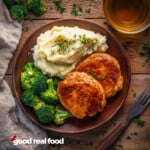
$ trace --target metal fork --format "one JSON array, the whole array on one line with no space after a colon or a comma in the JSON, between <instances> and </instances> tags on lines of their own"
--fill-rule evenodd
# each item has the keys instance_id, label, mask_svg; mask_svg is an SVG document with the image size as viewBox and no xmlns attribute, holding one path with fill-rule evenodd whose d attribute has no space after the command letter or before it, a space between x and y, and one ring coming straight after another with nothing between
<instances>
[{"instance_id":1,"label":"metal fork","mask_svg":"<svg viewBox=\"0 0 150 150\"><path fill-rule=\"evenodd\" d=\"M131 107L128 115L125 121L120 123L113 131L109 134L97 148L96 150L105 150L110 149L110 148L115 142L123 131L125 130L132 120L133 119L143 113L143 112L150 103L150 86L149 86L145 88L141 94L137 97L135 101Z\"/></svg>"}]
</instances>

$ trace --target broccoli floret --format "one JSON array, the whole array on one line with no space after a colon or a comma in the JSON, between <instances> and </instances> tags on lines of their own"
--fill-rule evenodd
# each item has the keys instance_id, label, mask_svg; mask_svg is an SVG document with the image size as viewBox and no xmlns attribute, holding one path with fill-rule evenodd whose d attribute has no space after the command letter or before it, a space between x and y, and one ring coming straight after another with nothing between
<instances>
[{"instance_id":1,"label":"broccoli floret","mask_svg":"<svg viewBox=\"0 0 150 150\"><path fill-rule=\"evenodd\" d=\"M62 13L64 12L65 8L63 4L62 5L62 0L53 0L53 1L55 4L58 10Z\"/></svg>"},{"instance_id":2,"label":"broccoli floret","mask_svg":"<svg viewBox=\"0 0 150 150\"><path fill-rule=\"evenodd\" d=\"M36 15L42 15L46 10L45 6L44 5L44 0L27 0L27 5L28 9L34 13Z\"/></svg>"},{"instance_id":3,"label":"broccoli floret","mask_svg":"<svg viewBox=\"0 0 150 150\"><path fill-rule=\"evenodd\" d=\"M27 62L24 66L24 71L31 77L43 74L34 64L35 63L29 62Z\"/></svg>"},{"instance_id":4,"label":"broccoli floret","mask_svg":"<svg viewBox=\"0 0 150 150\"><path fill-rule=\"evenodd\" d=\"M24 91L22 95L22 99L25 105L32 107L34 109L35 113L38 118L40 122L44 123L48 123L52 121L54 117L55 111L55 110L54 106L48 105L47 105L42 101L31 91Z\"/></svg>"},{"instance_id":5,"label":"broccoli floret","mask_svg":"<svg viewBox=\"0 0 150 150\"><path fill-rule=\"evenodd\" d=\"M54 84L53 79L48 79L47 81L48 89L46 91L42 92L41 91L40 97L45 103L49 104L53 104L54 105L59 103L59 101L56 90L54 88Z\"/></svg>"},{"instance_id":6,"label":"broccoli floret","mask_svg":"<svg viewBox=\"0 0 150 150\"><path fill-rule=\"evenodd\" d=\"M46 106L41 106L40 108L35 111L35 112L37 116L40 121L40 122L44 123L48 123L52 121L54 117L55 111L54 106L50 105L44 105Z\"/></svg>"},{"instance_id":7,"label":"broccoli floret","mask_svg":"<svg viewBox=\"0 0 150 150\"><path fill-rule=\"evenodd\" d=\"M22 87L24 90L28 90L33 89L33 91L37 94L38 94L47 89L47 84L46 82L48 78L36 67L35 66L32 62L27 62L29 63L26 63L24 67L24 71L22 72L21 73L21 83Z\"/></svg>"},{"instance_id":8,"label":"broccoli floret","mask_svg":"<svg viewBox=\"0 0 150 150\"><path fill-rule=\"evenodd\" d=\"M42 92L46 90L47 88L47 82L48 78L44 75L40 75L42 76L37 76L39 77L35 78L35 82L34 80L32 87L34 92L38 95Z\"/></svg>"},{"instance_id":9,"label":"broccoli floret","mask_svg":"<svg viewBox=\"0 0 150 150\"><path fill-rule=\"evenodd\" d=\"M31 89L35 79L34 77L30 77L26 72L21 72L21 83L22 87L24 90L28 90Z\"/></svg>"},{"instance_id":10,"label":"broccoli floret","mask_svg":"<svg viewBox=\"0 0 150 150\"><path fill-rule=\"evenodd\" d=\"M24 91L22 94L22 99L25 105L32 107L34 107L38 105L38 103L42 103L41 102L35 94L31 91ZM44 104L44 103L43 102L43 104Z\"/></svg>"},{"instance_id":11,"label":"broccoli floret","mask_svg":"<svg viewBox=\"0 0 150 150\"><path fill-rule=\"evenodd\" d=\"M72 117L72 114L63 108L62 106L58 105L55 107L55 115L54 120L53 120L56 125L60 125L64 124L65 119Z\"/></svg>"},{"instance_id":12,"label":"broccoli floret","mask_svg":"<svg viewBox=\"0 0 150 150\"><path fill-rule=\"evenodd\" d=\"M11 6L10 11L9 9L11 17L14 19L18 20L20 22L23 20L26 15L28 11L25 5L20 5L22 4L18 5L15 5Z\"/></svg>"}]
</instances>

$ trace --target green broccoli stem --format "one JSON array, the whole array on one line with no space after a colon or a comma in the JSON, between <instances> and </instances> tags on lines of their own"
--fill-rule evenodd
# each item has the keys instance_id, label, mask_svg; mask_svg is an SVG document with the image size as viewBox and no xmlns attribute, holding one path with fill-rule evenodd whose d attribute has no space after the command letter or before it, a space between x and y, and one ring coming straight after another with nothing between
<instances>
[{"instance_id":1,"label":"green broccoli stem","mask_svg":"<svg viewBox=\"0 0 150 150\"><path fill-rule=\"evenodd\" d=\"M72 117L72 114L63 108L62 106L58 105L55 107L55 115L54 120L53 120L56 125L60 125L64 124L64 121L68 118Z\"/></svg>"},{"instance_id":2,"label":"green broccoli stem","mask_svg":"<svg viewBox=\"0 0 150 150\"><path fill-rule=\"evenodd\" d=\"M53 80L52 79L48 79L47 82L48 86L48 90L49 88L53 96L54 95L56 94L56 92L54 88Z\"/></svg>"},{"instance_id":3,"label":"green broccoli stem","mask_svg":"<svg viewBox=\"0 0 150 150\"><path fill-rule=\"evenodd\" d=\"M33 106L33 107L35 111L39 109L43 106L46 106L46 104L40 100L37 100L40 102L36 104L38 105Z\"/></svg>"},{"instance_id":4,"label":"green broccoli stem","mask_svg":"<svg viewBox=\"0 0 150 150\"><path fill-rule=\"evenodd\" d=\"M47 90L44 91L40 93L40 97L42 101L43 100L46 104L50 104L55 105L59 103L59 101L56 90L55 91L54 82L52 78L50 79L48 79L46 83L47 83L47 88L48 86Z\"/></svg>"}]
</instances>

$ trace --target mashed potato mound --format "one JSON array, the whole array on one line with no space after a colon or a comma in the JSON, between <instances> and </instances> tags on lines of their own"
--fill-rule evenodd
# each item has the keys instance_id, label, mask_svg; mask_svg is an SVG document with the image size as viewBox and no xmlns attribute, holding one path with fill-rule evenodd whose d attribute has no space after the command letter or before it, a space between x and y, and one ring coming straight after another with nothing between
<instances>
[{"instance_id":1,"label":"mashed potato mound","mask_svg":"<svg viewBox=\"0 0 150 150\"><path fill-rule=\"evenodd\" d=\"M35 65L43 71L43 73L47 74L49 76L57 76L61 78L65 78L67 74L73 70L78 62L79 62L86 56L94 52L104 52L107 50L108 46L106 43L106 37L98 33L97 33L77 27L55 26L54 26L51 30L49 30L44 33L40 34L41 35L37 38L37 42L36 44L33 48L34 54L33 52L33 57Z\"/></svg>"}]
</instances>

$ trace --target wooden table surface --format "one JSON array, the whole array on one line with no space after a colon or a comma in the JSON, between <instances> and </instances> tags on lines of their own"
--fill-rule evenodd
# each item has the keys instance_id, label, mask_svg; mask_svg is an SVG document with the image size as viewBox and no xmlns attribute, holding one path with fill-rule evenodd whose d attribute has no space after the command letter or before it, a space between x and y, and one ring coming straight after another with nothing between
<instances>
[{"instance_id":1,"label":"wooden table surface","mask_svg":"<svg viewBox=\"0 0 150 150\"><path fill-rule=\"evenodd\" d=\"M130 61L131 67L131 81L127 98L123 106L116 116L107 123L100 127L90 132L76 135L67 135L59 134L48 132L50 137L54 137L57 136L61 137L65 137L65 144L60 147L58 146L54 146L50 145L50 149L54 149L75 150L94 150L101 141L114 129L117 124L125 119L128 111L135 98L133 93L139 94L146 85L150 85L150 66L145 62L145 58L139 54L143 49L142 47L145 42L150 42L150 28L143 32L135 35L127 35L119 33L111 28L105 19L102 7L102 3L98 4L96 0L76 0L78 1L70 0L63 0L64 5L66 9L62 14L57 10L55 5L53 4L52 0L46 0L47 12L43 15L39 17L35 16L31 14L28 16L34 20L31 21L27 20L23 22L23 27L29 27L29 32L22 32L22 37L18 46L16 53L19 51L25 42L32 33L42 26L53 21L57 19L70 18L83 18L89 21L94 22L100 25L111 32L117 37L124 47L127 55ZM119 150L123 149L128 150L150 150L150 108L148 108L143 114L140 118L145 121L145 126L143 127L138 126L134 121L119 139L113 147ZM9 65L5 78L11 86L13 91L12 79L13 61L15 57L15 53L14 56ZM72 6L74 2L82 7L84 13L80 16L75 16L71 14ZM88 8L92 9L90 13L85 13L85 10Z\"/></svg>"}]
</instances>

